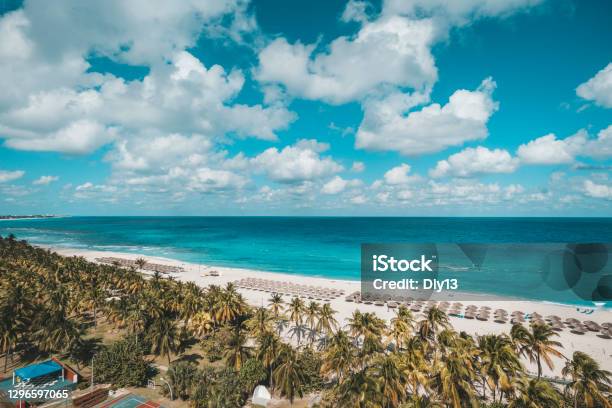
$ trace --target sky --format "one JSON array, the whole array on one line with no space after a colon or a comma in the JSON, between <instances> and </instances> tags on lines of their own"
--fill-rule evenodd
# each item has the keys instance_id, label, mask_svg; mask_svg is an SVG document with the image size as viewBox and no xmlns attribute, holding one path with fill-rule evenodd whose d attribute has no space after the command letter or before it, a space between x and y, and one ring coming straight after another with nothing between
<instances>
[{"instance_id":1,"label":"sky","mask_svg":"<svg viewBox=\"0 0 612 408\"><path fill-rule=\"evenodd\" d=\"M489 0L283 1L277 0L101 1L97 2L0 0L0 214L123 215L342 215L469 216L612 216L612 24L612 3L605 0Z\"/></svg>"}]
</instances>

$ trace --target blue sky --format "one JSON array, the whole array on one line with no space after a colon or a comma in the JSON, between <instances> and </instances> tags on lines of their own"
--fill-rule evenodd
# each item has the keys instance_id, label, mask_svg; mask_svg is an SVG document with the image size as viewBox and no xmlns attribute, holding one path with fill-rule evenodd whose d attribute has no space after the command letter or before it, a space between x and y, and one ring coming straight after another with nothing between
<instances>
[{"instance_id":1,"label":"blue sky","mask_svg":"<svg viewBox=\"0 0 612 408\"><path fill-rule=\"evenodd\" d=\"M458 3L441 0L316 2L194 0L177 5L114 1L92 2L3 1L0 8L0 141L0 213L231 215L474 215L612 216L612 182L610 175L612 152L612 29L608 21L612 8L609 1L473 0Z\"/></svg>"}]
</instances>

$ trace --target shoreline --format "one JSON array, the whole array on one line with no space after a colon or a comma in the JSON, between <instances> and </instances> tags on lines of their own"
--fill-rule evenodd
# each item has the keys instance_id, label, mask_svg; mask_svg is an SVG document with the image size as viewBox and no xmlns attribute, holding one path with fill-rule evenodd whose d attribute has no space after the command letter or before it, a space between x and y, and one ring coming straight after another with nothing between
<instances>
[{"instance_id":1,"label":"shoreline","mask_svg":"<svg viewBox=\"0 0 612 408\"><path fill-rule=\"evenodd\" d=\"M178 280L194 282L203 288L213 284L224 286L229 282L255 277L263 279L288 282L301 285L311 285L344 290L345 294L328 302L336 312L335 316L340 326L344 327L355 309L364 312L373 312L379 317L388 321L395 316L394 310L384 306L349 303L345 301L345 296L361 289L361 282L346 280L305 276L253 270L241 268L221 267L184 262L163 257L134 253L128 253L36 245L64 256L81 256L92 262L101 257L115 257L133 260L143 258L151 262L169 266L181 267L185 271L167 274ZM557 315L563 318L575 318L582 321L590 320L599 323L612 322L612 310L596 307L591 314L579 313L580 307L553 303L543 301L486 299L467 301L478 306L488 306L494 309L520 310L526 313L538 313L543 316ZM588 353L599 362L603 369L612 370L612 359L610 354L612 339L605 339L597 336L596 332L588 332L582 335L573 334L566 327L555 339L563 344L562 354L569 357L575 351L582 351ZM474 335L510 333L511 323L498 323L449 315L449 320L454 329ZM241 288L236 288L249 304L256 307L268 304L270 293ZM551 377L560 377L565 360L555 359L554 371L544 367L544 373ZM530 372L535 372L535 366L527 361L523 361ZM220 276L202 276L203 272L209 272L215 270ZM416 319L420 319L421 313L414 313ZM287 341L295 341L286 334ZM284 295L285 303L291 298Z\"/></svg>"},{"instance_id":2,"label":"shoreline","mask_svg":"<svg viewBox=\"0 0 612 408\"><path fill-rule=\"evenodd\" d=\"M163 256L151 255L144 252L125 252L118 250L95 249L82 247L60 246L32 243L32 245L58 252L65 252L71 256L81 252L85 253L92 252L112 256L135 259L140 257L154 259L172 266L184 264L202 268L235 271L241 271L245 273L272 274L287 280L294 278L319 280L327 282L343 282L347 284L356 284L361 287L361 280L357 279L335 278L318 275L311 275L295 272L272 271L253 267L231 266L206 263L196 263L192 261L184 261L180 259ZM451 295L439 298L432 296L431 300L454 302L458 301L465 302L481 302L485 301L496 302L528 302L550 304L564 307L612 311L612 302L608 304L598 305L591 303L566 303L559 301L540 299L533 299L508 295L501 295L477 292L455 291Z\"/></svg>"}]
</instances>

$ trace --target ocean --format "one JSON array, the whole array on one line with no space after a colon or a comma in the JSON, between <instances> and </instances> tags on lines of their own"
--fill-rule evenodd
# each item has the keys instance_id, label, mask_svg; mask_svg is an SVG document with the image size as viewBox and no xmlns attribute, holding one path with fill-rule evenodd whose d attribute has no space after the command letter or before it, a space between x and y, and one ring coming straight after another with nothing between
<instances>
[{"instance_id":1,"label":"ocean","mask_svg":"<svg viewBox=\"0 0 612 408\"><path fill-rule=\"evenodd\" d=\"M442 218L412 217L68 217L60 218L0 221L0 236L13 234L32 243L60 247L127 252L171 258L186 262L235 267L337 279L359 280L360 276L360 244L365 243L543 243L612 242L612 218ZM575 297L571 292L554 290L546 285L533 285L533 275L540 266L528 265L518 257L510 255L504 259L464 278L464 290L477 293L564 303L593 304ZM446 264L445 269L452 272L453 264Z\"/></svg>"}]
</instances>

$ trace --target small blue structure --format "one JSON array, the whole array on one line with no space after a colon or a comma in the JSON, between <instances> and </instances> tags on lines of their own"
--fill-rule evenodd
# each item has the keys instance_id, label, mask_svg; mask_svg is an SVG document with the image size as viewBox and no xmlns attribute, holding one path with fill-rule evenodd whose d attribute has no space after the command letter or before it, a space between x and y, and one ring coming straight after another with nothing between
<instances>
[{"instance_id":1,"label":"small blue structure","mask_svg":"<svg viewBox=\"0 0 612 408\"><path fill-rule=\"evenodd\" d=\"M44 362L21 368L14 371L14 380L17 382L27 382L34 381L41 378L58 377L63 377L63 367L52 359Z\"/></svg>"}]
</instances>

